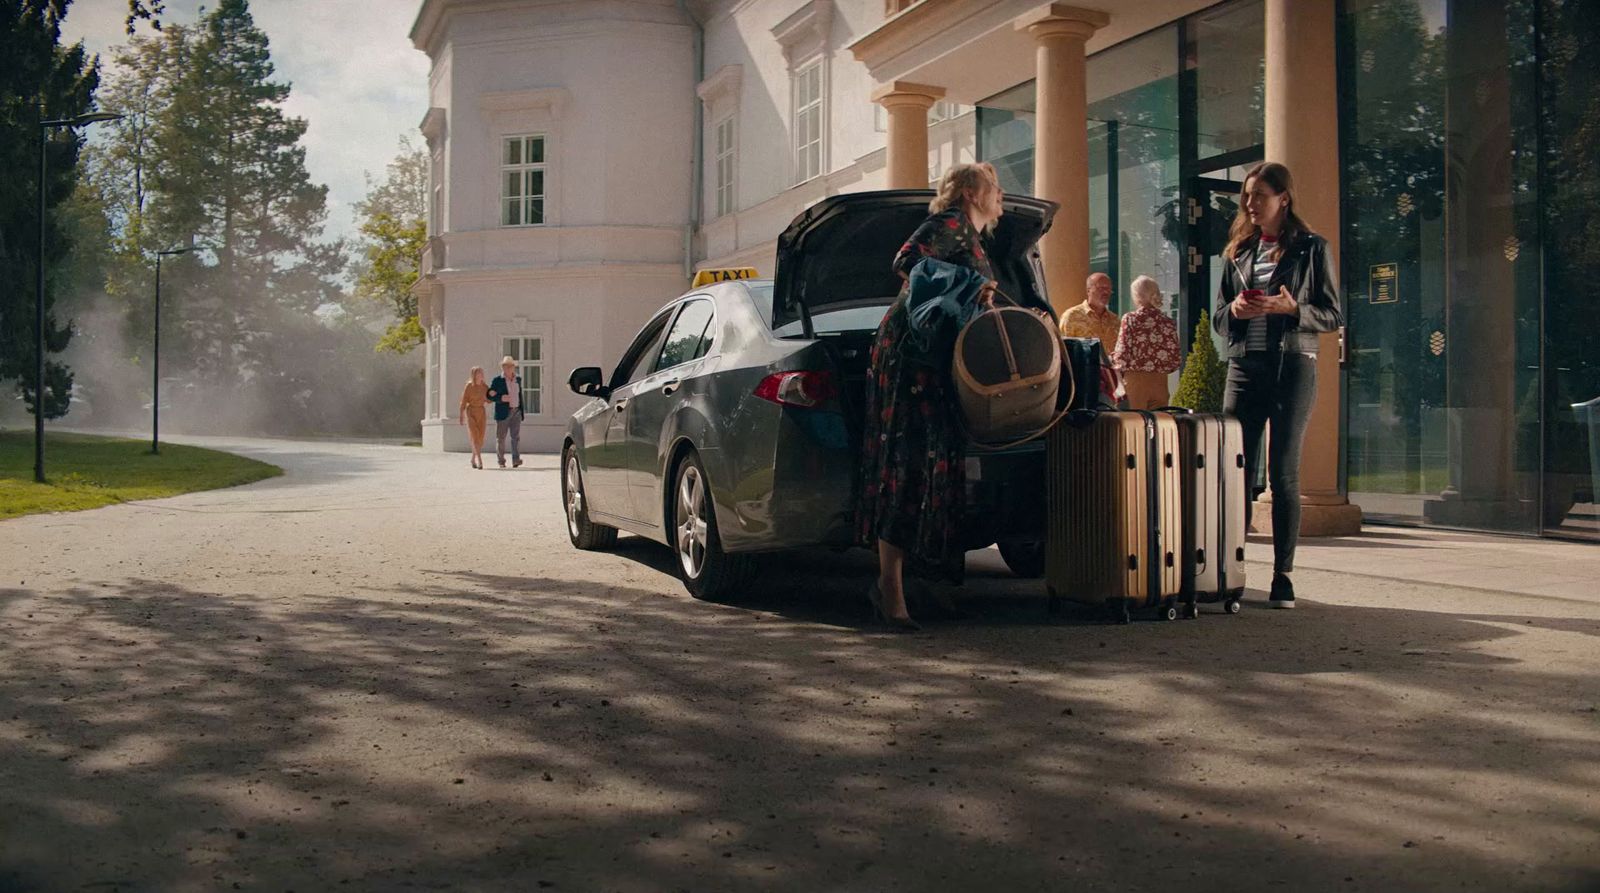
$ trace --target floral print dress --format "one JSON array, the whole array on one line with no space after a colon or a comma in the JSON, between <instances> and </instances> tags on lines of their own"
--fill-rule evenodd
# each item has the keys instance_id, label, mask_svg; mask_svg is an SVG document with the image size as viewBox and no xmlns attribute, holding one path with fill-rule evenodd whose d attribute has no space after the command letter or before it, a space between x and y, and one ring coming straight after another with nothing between
<instances>
[{"instance_id":1,"label":"floral print dress","mask_svg":"<svg viewBox=\"0 0 1600 893\"><path fill-rule=\"evenodd\" d=\"M877 330L866 387L861 496L857 514L859 543L872 548L879 539L906 550L908 570L919 577L963 581L964 551L960 528L965 491L965 439L949 377L903 360L898 344L909 326L905 286ZM961 211L953 209L934 214L918 227L894 258L893 269L904 277L926 256L969 267L991 280L993 272L977 231Z\"/></svg>"}]
</instances>

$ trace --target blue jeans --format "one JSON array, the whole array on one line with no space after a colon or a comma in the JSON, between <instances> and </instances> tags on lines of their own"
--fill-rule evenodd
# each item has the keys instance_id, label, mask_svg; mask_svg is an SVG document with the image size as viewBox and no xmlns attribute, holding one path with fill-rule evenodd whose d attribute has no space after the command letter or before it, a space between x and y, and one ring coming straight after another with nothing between
<instances>
[{"instance_id":1,"label":"blue jeans","mask_svg":"<svg viewBox=\"0 0 1600 893\"><path fill-rule=\"evenodd\" d=\"M1316 393L1316 357L1300 353L1254 352L1229 362L1223 406L1223 414L1239 418L1243 432L1247 482L1255 481L1261 453L1260 444L1266 424L1272 424L1267 453L1268 483L1272 497L1272 524L1275 573L1292 572L1300 525L1301 509L1299 474L1303 444ZM1248 525L1254 500L1247 500L1246 515Z\"/></svg>"}]
</instances>

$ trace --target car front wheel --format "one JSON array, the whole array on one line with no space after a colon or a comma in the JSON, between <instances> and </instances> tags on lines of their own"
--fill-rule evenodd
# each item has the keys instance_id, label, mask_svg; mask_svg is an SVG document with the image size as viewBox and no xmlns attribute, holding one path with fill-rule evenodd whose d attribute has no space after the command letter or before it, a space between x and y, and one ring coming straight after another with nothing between
<instances>
[{"instance_id":1,"label":"car front wheel","mask_svg":"<svg viewBox=\"0 0 1600 893\"><path fill-rule=\"evenodd\" d=\"M668 525L681 576L688 591L694 598L714 601L728 599L753 578L754 558L748 555L728 554L722 550L716 522L714 504L706 474L697 454L690 452L679 464L673 479L672 511Z\"/></svg>"},{"instance_id":2,"label":"car front wheel","mask_svg":"<svg viewBox=\"0 0 1600 893\"><path fill-rule=\"evenodd\" d=\"M576 449L569 445L564 453L562 469L562 486L569 539L577 549L595 551L606 550L615 546L618 533L616 528L595 523L589 520Z\"/></svg>"}]
</instances>

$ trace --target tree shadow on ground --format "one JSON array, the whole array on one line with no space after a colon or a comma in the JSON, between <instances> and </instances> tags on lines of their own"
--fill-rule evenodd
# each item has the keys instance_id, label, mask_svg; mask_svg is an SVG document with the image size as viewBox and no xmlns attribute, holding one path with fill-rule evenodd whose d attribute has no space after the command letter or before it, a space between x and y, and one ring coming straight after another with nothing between
<instances>
[{"instance_id":1,"label":"tree shadow on ground","mask_svg":"<svg viewBox=\"0 0 1600 893\"><path fill-rule=\"evenodd\" d=\"M633 586L443 571L398 592L352 589L337 597L226 596L143 579L49 594L0 589L0 766L7 777L0 819L0 890L368 889L566 890L1291 889L1299 890L1578 889L1594 859L1581 834L1595 828L1597 681L1574 663L1538 668L1503 654L1522 617L1467 618L1404 608L1308 606L1291 621L1278 611L1119 627L994 623L947 625L931 636L868 636L828 619L856 614L844 571L786 568L752 607L710 605ZM1596 634L1600 621L1573 621L1546 634Z\"/></svg>"}]
</instances>

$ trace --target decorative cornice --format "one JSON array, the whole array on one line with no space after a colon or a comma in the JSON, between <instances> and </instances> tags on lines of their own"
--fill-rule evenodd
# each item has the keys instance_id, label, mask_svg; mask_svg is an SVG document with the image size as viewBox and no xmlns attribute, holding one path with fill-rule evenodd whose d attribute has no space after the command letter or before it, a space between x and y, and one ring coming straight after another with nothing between
<instances>
[{"instance_id":1,"label":"decorative cornice","mask_svg":"<svg viewBox=\"0 0 1600 893\"><path fill-rule=\"evenodd\" d=\"M431 107L419 123L417 127L431 147L441 141L445 136L447 125L447 113L443 107Z\"/></svg>"},{"instance_id":2,"label":"decorative cornice","mask_svg":"<svg viewBox=\"0 0 1600 893\"><path fill-rule=\"evenodd\" d=\"M697 86L697 93L701 101L709 105L727 96L738 96L742 85L742 76L743 66L739 64L729 64L723 66Z\"/></svg>"},{"instance_id":3,"label":"decorative cornice","mask_svg":"<svg viewBox=\"0 0 1600 893\"><path fill-rule=\"evenodd\" d=\"M807 0L800 8L770 30L773 36L782 47L786 58L792 65L804 50L825 48L828 44L834 13L833 0Z\"/></svg>"},{"instance_id":4,"label":"decorative cornice","mask_svg":"<svg viewBox=\"0 0 1600 893\"><path fill-rule=\"evenodd\" d=\"M566 104L570 98L570 91L561 87L550 87L525 90L480 93L479 100L480 108L487 112L521 111L542 108L548 108L553 117L560 118Z\"/></svg>"}]
</instances>

